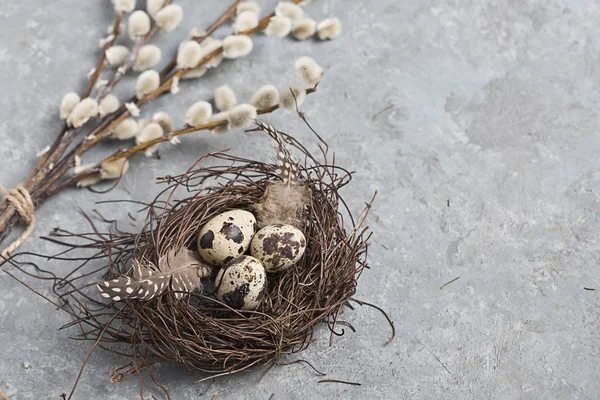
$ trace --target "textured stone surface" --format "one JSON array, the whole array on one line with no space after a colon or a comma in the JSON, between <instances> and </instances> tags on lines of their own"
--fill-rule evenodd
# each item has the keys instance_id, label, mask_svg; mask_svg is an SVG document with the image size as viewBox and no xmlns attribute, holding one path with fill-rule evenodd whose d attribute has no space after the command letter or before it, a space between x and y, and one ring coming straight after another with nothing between
<instances>
[{"instance_id":1,"label":"textured stone surface","mask_svg":"<svg viewBox=\"0 0 600 400\"><path fill-rule=\"evenodd\" d=\"M396 341L384 347L390 332L380 314L366 307L345 313L345 318L358 329L328 343L328 330L319 329L319 340L302 356L332 378L360 382L362 387L317 382L320 378L302 364L273 368L259 383L260 371L193 385L198 376L177 368L161 367L156 377L169 388L173 399L268 399L273 392L278 399L363 398L440 399L594 399L600 398L600 309L598 272L600 219L600 172L598 132L600 6L594 0L489 0L319 0L307 7L308 13L318 19L335 14L344 22L344 33L337 41L321 43L257 37L254 53L183 87L178 96L159 99L148 110L167 110L181 123L184 111L194 100L207 99L216 87L227 82L244 99L265 82L283 86L293 79L293 59L308 53L327 68L325 81L303 108L318 131L327 139L340 164L358 172L345 194L353 211L358 212L376 189L380 193L369 222L374 231L370 270L363 273L357 297L380 305L389 312L397 327ZM98 53L97 43L112 19L108 0L82 1L7 0L0 2L0 181L8 187L25 178L35 162L35 153L51 141L59 126L56 107L66 90L79 90ZM0 277L0 388L12 399L55 399L70 389L91 344L68 340L68 332L56 330L69 318L2 273ZM237 154L270 158L268 140L249 141L242 133L217 137L198 135L184 139L184 145L164 148L162 161L135 157L131 170L115 190L97 198L150 200L160 189L150 184L156 176L184 171L195 159L209 151L232 147ZM39 211L35 236L22 249L50 253L58 249L37 238L58 225L82 232L86 220L75 212L77 206L89 211L95 207L92 193L72 190L52 200ZM128 361L97 351L86 367L75 398L138 399L140 379L132 376L120 383L109 383L107 372ZM172 49L194 25L206 26L218 11L214 1L180 0L187 12L183 27L156 42ZM281 128L314 145L311 135L292 113L277 113L268 118ZM145 399L165 397L145 376ZM105 206L107 215L125 220L126 210ZM67 269L60 262L42 264L62 273ZM50 291L42 282L32 281L38 290ZM461 278L440 290L440 286L457 276ZM267 10L275 1L261 1Z\"/></svg>"}]
</instances>

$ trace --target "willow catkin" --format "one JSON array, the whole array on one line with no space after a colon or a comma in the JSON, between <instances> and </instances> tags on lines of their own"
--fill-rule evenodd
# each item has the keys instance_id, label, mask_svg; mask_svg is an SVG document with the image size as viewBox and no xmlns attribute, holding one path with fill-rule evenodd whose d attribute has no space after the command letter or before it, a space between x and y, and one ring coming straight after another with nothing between
<instances>
[{"instance_id":1,"label":"willow catkin","mask_svg":"<svg viewBox=\"0 0 600 400\"><path fill-rule=\"evenodd\" d=\"M268 36L283 37L287 36L290 32L292 28L292 20L286 17L279 16L275 16L270 19L269 23L263 32Z\"/></svg>"},{"instance_id":2,"label":"willow catkin","mask_svg":"<svg viewBox=\"0 0 600 400\"><path fill-rule=\"evenodd\" d=\"M250 103L251 104L258 109L265 109L278 104L279 100L279 91L275 86L271 85L265 85L256 91L252 97Z\"/></svg>"},{"instance_id":3,"label":"willow catkin","mask_svg":"<svg viewBox=\"0 0 600 400\"><path fill-rule=\"evenodd\" d=\"M281 107L291 110L295 110L297 106L301 106L306 98L306 90L302 87L296 84L292 84L285 87L280 90L280 103Z\"/></svg>"},{"instance_id":4,"label":"willow catkin","mask_svg":"<svg viewBox=\"0 0 600 400\"><path fill-rule=\"evenodd\" d=\"M241 104L236 106L229 110L228 121L230 129L242 129L248 127L256 119L257 115L257 111L255 107L249 104Z\"/></svg>"},{"instance_id":5,"label":"willow catkin","mask_svg":"<svg viewBox=\"0 0 600 400\"><path fill-rule=\"evenodd\" d=\"M245 56L251 52L253 48L253 43L250 37L243 35L232 35L225 38L222 43L223 51L223 56L229 59L233 59Z\"/></svg>"},{"instance_id":6,"label":"willow catkin","mask_svg":"<svg viewBox=\"0 0 600 400\"><path fill-rule=\"evenodd\" d=\"M162 54L161 49L157 46L149 44L150 45L145 45L140 48L137 55L136 61L133 67L134 71L144 71L154 67L160 62Z\"/></svg>"},{"instance_id":7,"label":"willow catkin","mask_svg":"<svg viewBox=\"0 0 600 400\"><path fill-rule=\"evenodd\" d=\"M142 73L138 78L136 84L136 93L138 100L149 94L155 91L160 85L160 76L158 72L154 70L149 70Z\"/></svg>"},{"instance_id":8,"label":"willow catkin","mask_svg":"<svg viewBox=\"0 0 600 400\"><path fill-rule=\"evenodd\" d=\"M177 55L177 67L180 69L186 69L195 68L203 57L203 50L201 45L197 42L193 40L189 40L182 43L179 47Z\"/></svg>"},{"instance_id":9,"label":"willow catkin","mask_svg":"<svg viewBox=\"0 0 600 400\"><path fill-rule=\"evenodd\" d=\"M297 77L301 80L308 85L313 86L317 84L322 78L324 73L323 69L319 66L313 58L308 56L303 56L298 59L295 63L295 69Z\"/></svg>"},{"instance_id":10,"label":"willow catkin","mask_svg":"<svg viewBox=\"0 0 600 400\"><path fill-rule=\"evenodd\" d=\"M138 125L137 121L131 118L127 118L119 124L113 129L111 133L111 137L121 140L125 140L133 138L137 134L138 130Z\"/></svg>"},{"instance_id":11,"label":"willow catkin","mask_svg":"<svg viewBox=\"0 0 600 400\"><path fill-rule=\"evenodd\" d=\"M237 99L234 91L227 85L219 86L215 91L215 102L216 108L220 111L226 111L234 107L237 103Z\"/></svg>"},{"instance_id":12,"label":"willow catkin","mask_svg":"<svg viewBox=\"0 0 600 400\"><path fill-rule=\"evenodd\" d=\"M92 118L98 115L98 104L96 100L91 98L86 98L77 104L74 108L69 115L67 119L67 123L71 126L76 128L82 126Z\"/></svg>"},{"instance_id":13,"label":"willow catkin","mask_svg":"<svg viewBox=\"0 0 600 400\"><path fill-rule=\"evenodd\" d=\"M112 94L107 94L100 102L98 108L99 113L100 117L103 117L114 112L119 108L120 104L118 97Z\"/></svg>"},{"instance_id":14,"label":"willow catkin","mask_svg":"<svg viewBox=\"0 0 600 400\"><path fill-rule=\"evenodd\" d=\"M294 22L292 29L292 35L298 40L305 40L311 37L315 34L317 25L316 21L310 18L304 18Z\"/></svg>"},{"instance_id":15,"label":"willow catkin","mask_svg":"<svg viewBox=\"0 0 600 400\"><path fill-rule=\"evenodd\" d=\"M147 13L141 10L137 10L130 15L128 22L128 32L131 39L135 39L137 37L146 35L150 30L151 24L150 19Z\"/></svg>"},{"instance_id":16,"label":"willow catkin","mask_svg":"<svg viewBox=\"0 0 600 400\"><path fill-rule=\"evenodd\" d=\"M66 120L69 115L81 100L79 95L74 92L70 92L65 94L61 101L59 108L60 119Z\"/></svg>"},{"instance_id":17,"label":"willow catkin","mask_svg":"<svg viewBox=\"0 0 600 400\"><path fill-rule=\"evenodd\" d=\"M156 25L160 28L165 32L169 32L175 29L179 25L183 18L183 10L181 6L175 4L171 4L163 8L158 11L155 16Z\"/></svg>"},{"instance_id":18,"label":"willow catkin","mask_svg":"<svg viewBox=\"0 0 600 400\"><path fill-rule=\"evenodd\" d=\"M291 2L279 2L275 8L275 12L276 16L281 17L289 18L290 20L295 21L300 19L304 17L304 10L299 6Z\"/></svg>"},{"instance_id":19,"label":"willow catkin","mask_svg":"<svg viewBox=\"0 0 600 400\"><path fill-rule=\"evenodd\" d=\"M208 121L212 114L212 108L211 104L205 101L200 101L195 103L186 111L185 118L185 123L193 127L201 125Z\"/></svg>"},{"instance_id":20,"label":"willow catkin","mask_svg":"<svg viewBox=\"0 0 600 400\"><path fill-rule=\"evenodd\" d=\"M105 53L107 64L114 67L118 67L124 64L127 60L130 54L130 50L126 47L121 45L115 45L117 46L112 46L107 49Z\"/></svg>"},{"instance_id":21,"label":"willow catkin","mask_svg":"<svg viewBox=\"0 0 600 400\"><path fill-rule=\"evenodd\" d=\"M329 18L322 21L318 23L317 28L317 33L318 37L322 40L329 39L333 39L337 37L341 34L342 29L342 25L340 20L336 17L337 18Z\"/></svg>"}]
</instances>

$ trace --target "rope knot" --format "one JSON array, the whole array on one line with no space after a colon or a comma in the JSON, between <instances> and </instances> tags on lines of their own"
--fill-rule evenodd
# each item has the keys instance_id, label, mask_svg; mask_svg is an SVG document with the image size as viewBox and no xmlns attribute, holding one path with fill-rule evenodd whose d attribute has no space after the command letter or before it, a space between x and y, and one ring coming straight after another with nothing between
<instances>
[{"instance_id":1,"label":"rope knot","mask_svg":"<svg viewBox=\"0 0 600 400\"><path fill-rule=\"evenodd\" d=\"M32 231L35 223L35 207L33 201L29 192L23 185L19 184L13 190L8 191L0 184L0 191L8 203L14 208L24 222L25 221L28 225L26 229L20 237L0 253L0 263L2 263L1 259L5 259L15 250L28 238Z\"/></svg>"}]
</instances>

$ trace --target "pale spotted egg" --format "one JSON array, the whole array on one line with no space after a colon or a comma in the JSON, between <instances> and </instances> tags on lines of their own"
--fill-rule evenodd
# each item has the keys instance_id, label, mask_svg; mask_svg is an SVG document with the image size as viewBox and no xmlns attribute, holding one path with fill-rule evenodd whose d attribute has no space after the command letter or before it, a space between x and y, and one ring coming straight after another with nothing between
<instances>
[{"instance_id":1,"label":"pale spotted egg","mask_svg":"<svg viewBox=\"0 0 600 400\"><path fill-rule=\"evenodd\" d=\"M240 256L229 263L220 270L215 281L215 285L217 289L217 296L220 301L235 309L246 310L254 310L259 306L267 281L265 269L261 263L253 257L249 256Z\"/></svg>"},{"instance_id":2,"label":"pale spotted egg","mask_svg":"<svg viewBox=\"0 0 600 400\"><path fill-rule=\"evenodd\" d=\"M208 221L202 228L199 234L197 243L200 256L207 262L214 265L223 265L237 257L244 254L248 248L256 229L256 220L253 214L244 210L233 210L219 214Z\"/></svg>"},{"instance_id":3,"label":"pale spotted egg","mask_svg":"<svg viewBox=\"0 0 600 400\"><path fill-rule=\"evenodd\" d=\"M264 227L255 234L250 246L250 254L261 262L264 266L267 272L280 272L290 267L299 261L306 249L306 240L304 234L297 228L290 225L276 224Z\"/></svg>"}]
</instances>

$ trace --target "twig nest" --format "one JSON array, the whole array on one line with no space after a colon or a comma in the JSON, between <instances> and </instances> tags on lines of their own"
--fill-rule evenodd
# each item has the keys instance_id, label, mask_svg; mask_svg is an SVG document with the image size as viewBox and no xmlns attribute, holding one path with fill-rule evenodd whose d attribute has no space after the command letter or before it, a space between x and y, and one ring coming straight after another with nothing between
<instances>
[{"instance_id":1,"label":"twig nest","mask_svg":"<svg viewBox=\"0 0 600 400\"><path fill-rule=\"evenodd\" d=\"M127 60L130 54L130 50L126 47L121 45L113 46L108 48L105 52L106 60L109 66L118 67L124 64Z\"/></svg>"},{"instance_id":2,"label":"twig nest","mask_svg":"<svg viewBox=\"0 0 600 400\"><path fill-rule=\"evenodd\" d=\"M342 25L340 20L336 17L337 18L329 18L322 21L318 23L317 28L317 34L320 40L324 40L329 39L333 39L337 37L341 34L342 29Z\"/></svg>"},{"instance_id":3,"label":"twig nest","mask_svg":"<svg viewBox=\"0 0 600 400\"><path fill-rule=\"evenodd\" d=\"M132 118L127 118L115 127L111 133L111 137L121 140L125 140L130 139L134 137L138 131L138 125L137 121Z\"/></svg>"},{"instance_id":4,"label":"twig nest","mask_svg":"<svg viewBox=\"0 0 600 400\"><path fill-rule=\"evenodd\" d=\"M215 281L218 299L229 306L235 309L246 310L252 310L257 309L263 296L267 281L265 269L263 265L256 259L250 256L241 256L233 260L219 271Z\"/></svg>"},{"instance_id":5,"label":"twig nest","mask_svg":"<svg viewBox=\"0 0 600 400\"><path fill-rule=\"evenodd\" d=\"M61 103L59 108L60 118L66 120L69 116L69 115L73 110L79 103L81 101L80 97L77 93L73 92L69 92L62 98Z\"/></svg>"},{"instance_id":6,"label":"twig nest","mask_svg":"<svg viewBox=\"0 0 600 400\"><path fill-rule=\"evenodd\" d=\"M120 102L117 96L112 94L108 94L100 101L99 106L99 114L101 118L116 111L120 106Z\"/></svg>"},{"instance_id":7,"label":"twig nest","mask_svg":"<svg viewBox=\"0 0 600 400\"><path fill-rule=\"evenodd\" d=\"M233 25L233 29L234 33L243 32L255 28L259 23L259 19L257 13L250 11L244 11L237 16Z\"/></svg>"},{"instance_id":8,"label":"twig nest","mask_svg":"<svg viewBox=\"0 0 600 400\"><path fill-rule=\"evenodd\" d=\"M128 32L131 39L135 39L137 37L146 35L150 30L151 25L150 18L146 12L139 10L132 13L129 18L128 23Z\"/></svg>"},{"instance_id":9,"label":"twig nest","mask_svg":"<svg viewBox=\"0 0 600 400\"><path fill-rule=\"evenodd\" d=\"M152 45L145 45L140 48L137 56L136 61L133 67L134 71L143 71L154 67L160 62L162 54L161 50L158 46Z\"/></svg>"},{"instance_id":10,"label":"twig nest","mask_svg":"<svg viewBox=\"0 0 600 400\"><path fill-rule=\"evenodd\" d=\"M297 228L290 225L277 224L264 227L256 233L251 243L250 250L250 254L261 262L265 268L267 272L273 273L283 271L295 264L300 260L306 249L307 244L304 234Z\"/></svg>"},{"instance_id":11,"label":"twig nest","mask_svg":"<svg viewBox=\"0 0 600 400\"><path fill-rule=\"evenodd\" d=\"M253 48L253 43L250 37L243 35L232 35L225 38L222 43L223 51L223 56L229 59L233 59L245 56L251 52Z\"/></svg>"},{"instance_id":12,"label":"twig nest","mask_svg":"<svg viewBox=\"0 0 600 400\"><path fill-rule=\"evenodd\" d=\"M296 84L292 84L286 87L285 87L280 90L280 105L284 108L290 110L295 110L297 105L299 108L303 103L306 97L306 90L302 87Z\"/></svg>"},{"instance_id":13,"label":"twig nest","mask_svg":"<svg viewBox=\"0 0 600 400\"><path fill-rule=\"evenodd\" d=\"M203 56L203 50L200 44L193 40L189 40L182 43L179 47L177 55L177 67L180 69L186 69L195 68L199 63Z\"/></svg>"},{"instance_id":14,"label":"twig nest","mask_svg":"<svg viewBox=\"0 0 600 400\"><path fill-rule=\"evenodd\" d=\"M292 31L293 36L298 40L305 40L309 38L315 34L317 25L316 21L310 18L304 18L294 22L293 26Z\"/></svg>"},{"instance_id":15,"label":"twig nest","mask_svg":"<svg viewBox=\"0 0 600 400\"><path fill-rule=\"evenodd\" d=\"M304 17L304 10L299 6L291 2L279 2L275 9L275 14L280 17L284 17L288 18L293 21L298 20Z\"/></svg>"},{"instance_id":16,"label":"twig nest","mask_svg":"<svg viewBox=\"0 0 600 400\"><path fill-rule=\"evenodd\" d=\"M279 16L275 16L270 19L269 23L265 29L264 33L269 36L279 37L283 37L287 36L290 32L292 28L292 20L286 17Z\"/></svg>"},{"instance_id":17,"label":"twig nest","mask_svg":"<svg viewBox=\"0 0 600 400\"><path fill-rule=\"evenodd\" d=\"M214 217L205 224L199 232L197 245L200 256L207 262L213 265L223 265L246 252L249 246L256 229L256 219L252 213L244 210L234 210L222 213Z\"/></svg>"},{"instance_id":18,"label":"twig nest","mask_svg":"<svg viewBox=\"0 0 600 400\"><path fill-rule=\"evenodd\" d=\"M171 4L161 9L156 13L154 17L156 24L159 28L165 32L169 32L175 29L179 25L183 18L183 10L181 6L175 4Z\"/></svg>"},{"instance_id":19,"label":"twig nest","mask_svg":"<svg viewBox=\"0 0 600 400\"><path fill-rule=\"evenodd\" d=\"M297 77L301 80L308 85L313 86L320 82L322 78L324 73L323 69L319 66L313 58L308 56L303 56L298 59L295 64L295 69Z\"/></svg>"},{"instance_id":20,"label":"twig nest","mask_svg":"<svg viewBox=\"0 0 600 400\"><path fill-rule=\"evenodd\" d=\"M260 11L260 6L254 1L244 1L237 5L236 11L236 15L240 15L241 13L249 11L259 15Z\"/></svg>"},{"instance_id":21,"label":"twig nest","mask_svg":"<svg viewBox=\"0 0 600 400\"><path fill-rule=\"evenodd\" d=\"M98 116L98 104L96 100L90 98L86 98L77 104L69 115L67 119L67 123L73 127L77 128L82 126L93 117Z\"/></svg>"},{"instance_id":22,"label":"twig nest","mask_svg":"<svg viewBox=\"0 0 600 400\"><path fill-rule=\"evenodd\" d=\"M160 76L158 72L154 70L149 70L142 73L138 78L136 84L136 94L138 99L140 99L147 95L148 95L155 91L159 87L160 83Z\"/></svg>"}]
</instances>

